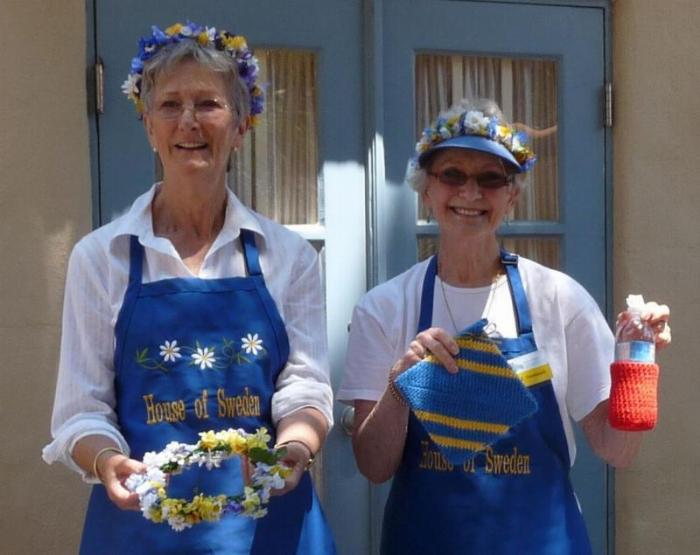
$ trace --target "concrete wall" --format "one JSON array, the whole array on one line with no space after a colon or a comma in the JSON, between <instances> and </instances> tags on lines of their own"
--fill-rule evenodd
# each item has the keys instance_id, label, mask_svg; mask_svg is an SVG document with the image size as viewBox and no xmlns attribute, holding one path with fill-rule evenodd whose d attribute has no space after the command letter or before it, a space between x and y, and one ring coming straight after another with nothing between
<instances>
[{"instance_id":1,"label":"concrete wall","mask_svg":"<svg viewBox=\"0 0 700 555\"><path fill-rule=\"evenodd\" d=\"M47 440L60 332L60 314L66 261L71 245L91 227L89 153L85 90L85 0L0 0L0 10L0 216L0 347L3 354L0 380L0 473L3 477L0 526L0 551L4 553L75 553L80 531L87 488L60 466L48 467L40 459L40 449ZM700 8L696 0L616 0L613 13L615 105L614 150L614 214L615 306L620 309L628 292L639 292L673 306L674 346L662 355L661 420L657 430L649 435L633 469L617 472L617 554L695 553L700 540L697 518L700 495L699 453L695 421L700 375L693 362L700 360L700 341L691 340L697 326L691 324L700 312L700 297L696 283L700 274L700 247L697 214L700 203L697 156L700 114L700 66L695 59Z\"/></svg>"},{"instance_id":2,"label":"concrete wall","mask_svg":"<svg viewBox=\"0 0 700 555\"><path fill-rule=\"evenodd\" d=\"M698 147L700 136L700 67L697 57L700 4L695 0L616 0L613 9L613 49L616 120L614 130L614 295L617 308L622 306L627 292L642 292L650 298L662 300L672 307L673 346L659 357L663 373L660 392L660 420L657 430L647 436L639 459L630 470L616 472L617 515L616 520L618 554L697 553L700 540L698 513L700 506L700 447L697 428L697 392L700 388L700 341L692 339L699 327L694 322L700 314L700 249Z\"/></svg>"},{"instance_id":3,"label":"concrete wall","mask_svg":"<svg viewBox=\"0 0 700 555\"><path fill-rule=\"evenodd\" d=\"M0 506L0 552L9 554L32 553L75 553L82 524L82 506L87 490L62 467L45 465L40 458L41 447L49 440L49 421L53 398L60 331L60 317L67 256L75 240L90 229L91 214L88 131L85 104L85 61L86 33L84 0L49 2L38 0L4 0L0 1L0 201L0 350L3 354L0 366L0 473L3 485Z\"/></svg>"}]
</instances>

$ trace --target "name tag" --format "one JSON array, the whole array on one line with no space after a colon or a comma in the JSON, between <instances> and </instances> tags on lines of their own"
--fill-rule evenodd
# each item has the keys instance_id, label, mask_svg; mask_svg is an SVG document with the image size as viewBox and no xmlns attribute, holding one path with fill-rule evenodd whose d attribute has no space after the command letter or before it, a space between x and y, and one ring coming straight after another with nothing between
<instances>
[{"instance_id":1,"label":"name tag","mask_svg":"<svg viewBox=\"0 0 700 555\"><path fill-rule=\"evenodd\" d=\"M508 360L509 365L515 371L519 378L526 387L529 387L551 380L553 375L550 367L543 353L539 350L534 352L528 353Z\"/></svg>"}]
</instances>

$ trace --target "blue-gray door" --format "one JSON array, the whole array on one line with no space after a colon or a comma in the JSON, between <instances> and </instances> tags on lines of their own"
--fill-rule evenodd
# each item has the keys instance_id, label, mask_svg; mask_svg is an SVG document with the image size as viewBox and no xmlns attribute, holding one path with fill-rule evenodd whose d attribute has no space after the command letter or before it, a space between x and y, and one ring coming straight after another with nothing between
<instances>
[{"instance_id":1,"label":"blue-gray door","mask_svg":"<svg viewBox=\"0 0 700 555\"><path fill-rule=\"evenodd\" d=\"M507 244L565 270L585 285L604 308L606 303L606 161L601 99L605 75L605 2L592 0L577 2L589 7L561 6L547 0L540 2L425 0L296 0L292 2L228 0L145 2L134 0L88 0L94 15L94 54L102 60L105 72L104 113L94 120L93 162L96 223L107 223L157 178L158 168L132 107L119 91L139 39L153 23L162 27L188 19L242 33L259 54L268 84L266 114L238 165L231 184L247 203L295 229L315 245L324 259L331 369L336 386L341 374L347 327L352 307L364 289L401 271L429 252L435 227L423 219L414 195L402 183L402 175L422 121L440 104L469 90L494 91L503 98L519 97L507 107L543 136L545 169L529 189L546 188L546 194L535 194L504 228ZM352 555L376 552L383 488L370 488L356 471L349 439L338 424L329 438L316 479L342 554ZM606 471L580 441L575 481L597 553L606 553L607 514ZM284 175L306 163L305 183L291 200L283 200L290 186ZM555 101L532 109L533 97ZM343 407L336 407L338 421Z\"/></svg>"},{"instance_id":2,"label":"blue-gray door","mask_svg":"<svg viewBox=\"0 0 700 555\"><path fill-rule=\"evenodd\" d=\"M164 28L173 23L190 20L244 35L260 60L266 92L266 110L253 135L248 136L229 182L245 202L299 232L317 248L324 261L328 334L333 380L336 386L342 371L348 323L355 302L366 288L365 213L365 185L363 135L362 5L360 0L296 0L289 2L266 0L191 0L160 2L136 0L94 0L95 52L104 65L104 113L96 118L96 205L100 224L109 221L157 179L159 168L130 102L119 90L128 72L131 57L135 55L139 37L148 34L152 23ZM369 485L356 471L350 442L339 426L333 430L314 473L318 490L343 553L356 554L369 552Z\"/></svg>"},{"instance_id":3,"label":"blue-gray door","mask_svg":"<svg viewBox=\"0 0 700 555\"><path fill-rule=\"evenodd\" d=\"M436 226L425 218L414 194L402 181L408 158L423 127L441 109L464 96L485 96L497 99L509 118L528 128L540 160L516 212L504 225L501 233L505 246L563 270L585 285L605 312L607 300L606 161L606 135L603 104L606 76L606 10L604 2L577 2L585 7L555 5L551 2L502 2L435 0L420 1L382 0L381 66L376 72L381 72L383 141L386 163L386 179L377 186L374 220L378 236L375 278L382 282L434 251ZM576 490L584 512L595 553L608 552L608 487L606 466L594 456L579 433L577 461L573 472ZM383 492L377 492L375 510L383 503Z\"/></svg>"}]
</instances>

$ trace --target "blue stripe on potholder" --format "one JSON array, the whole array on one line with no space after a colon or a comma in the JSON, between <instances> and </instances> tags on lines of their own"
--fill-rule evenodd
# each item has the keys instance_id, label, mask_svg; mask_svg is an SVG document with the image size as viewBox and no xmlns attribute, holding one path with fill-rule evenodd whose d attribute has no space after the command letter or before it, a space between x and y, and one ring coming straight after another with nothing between
<instances>
[{"instance_id":1,"label":"blue stripe on potholder","mask_svg":"<svg viewBox=\"0 0 700 555\"><path fill-rule=\"evenodd\" d=\"M470 328L456 339L460 349L456 358L459 369L458 374L450 374L431 354L396 378L396 385L409 404L411 409L441 453L453 464L462 464L502 437L512 428L536 412L538 407L536 400L513 371L494 342Z\"/></svg>"}]
</instances>

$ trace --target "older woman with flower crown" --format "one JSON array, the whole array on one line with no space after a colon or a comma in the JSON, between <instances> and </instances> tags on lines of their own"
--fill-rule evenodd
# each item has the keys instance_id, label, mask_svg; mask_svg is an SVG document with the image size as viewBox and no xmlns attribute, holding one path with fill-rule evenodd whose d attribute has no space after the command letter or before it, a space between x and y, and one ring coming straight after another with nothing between
<instances>
[{"instance_id":1,"label":"older woman with flower crown","mask_svg":"<svg viewBox=\"0 0 700 555\"><path fill-rule=\"evenodd\" d=\"M316 252L304 239L243 206L226 186L227 163L264 107L256 62L243 37L190 23L178 24L142 39L124 90L142 115L148 140L163 164L163 179L135 201L127 213L84 237L73 250L68 269L59 375L52 424L53 442L43 450L46 462L61 461L93 483L80 553L334 553L334 543L306 469L323 443L331 422L331 394L326 357L324 307ZM230 515L209 523L228 509L260 516L262 499L249 488L242 507L229 500L244 488L249 463L222 459L219 447L231 453L262 452L267 437L262 427L270 431L288 468L284 482L267 481L278 486L269 500L267 516L259 520ZM181 533L142 518L139 506L152 517L153 496L144 507L139 495L125 486L127 478L147 470L143 454L163 450L167 470L181 469L197 455L201 466L172 478L167 494L160 485L152 494L164 500L155 518L174 523ZM266 465L254 468L265 480ZM199 440L200 451L187 450Z\"/></svg>"},{"instance_id":2,"label":"older woman with flower crown","mask_svg":"<svg viewBox=\"0 0 700 555\"><path fill-rule=\"evenodd\" d=\"M579 422L595 452L612 465L629 465L638 450L643 433L617 431L608 424L609 366L613 358L613 336L594 300L579 284L566 275L500 249L496 231L522 191L521 177L535 161L524 136L507 124L497 106L491 101L463 102L440 116L424 133L408 169L407 181L416 189L440 227L439 253L369 292L356 307L352 321L344 380L336 397L355 405L354 451L360 471L374 483L394 478L384 516L381 549L382 554L466 553L551 554L590 553L590 545L583 520L568 476L575 452L571 419ZM439 382L457 384L460 346L454 337L467 327L472 336L486 336L490 345L498 345L498 356L519 371L537 405L535 413L505 433L505 426L478 426L479 422L446 418L426 410L411 410L396 383L409 368L429 354L441 364ZM452 427L472 429L484 439L493 433L505 434L487 447L462 464L451 464L438 448L473 449L471 442L452 441ZM649 302L645 316L655 325L657 347L670 342L669 308ZM423 425L442 426L441 433L428 436ZM455 402L455 406L470 404L468 396Z\"/></svg>"}]
</instances>

